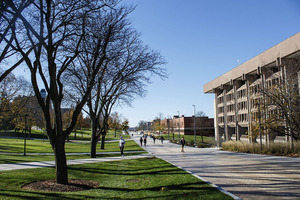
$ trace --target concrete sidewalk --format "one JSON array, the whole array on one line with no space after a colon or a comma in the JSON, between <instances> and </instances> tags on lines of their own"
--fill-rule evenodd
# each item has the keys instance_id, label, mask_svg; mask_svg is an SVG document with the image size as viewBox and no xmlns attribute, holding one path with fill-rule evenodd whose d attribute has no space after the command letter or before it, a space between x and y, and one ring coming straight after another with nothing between
<instances>
[{"instance_id":1,"label":"concrete sidewalk","mask_svg":"<svg viewBox=\"0 0 300 200\"><path fill-rule=\"evenodd\" d=\"M118 152L99 152L95 153L98 155L113 154L120 154L120 151L116 151ZM26 155L54 155L54 153L26 153ZM90 155L90 152L85 152L87 153L66 153L66 155ZM15 155L22 155L25 153L14 153L4 152L0 154ZM146 151L124 151L124 154L129 153L142 153Z\"/></svg>"},{"instance_id":2,"label":"concrete sidewalk","mask_svg":"<svg viewBox=\"0 0 300 200\"><path fill-rule=\"evenodd\" d=\"M143 158L148 157L153 155L148 154L144 154L132 156L126 156L126 152L124 152L125 156L123 157L120 156L116 157L109 157L95 158L81 159L69 160L67 161L67 165L71 165L89 163L103 162L110 161L114 161L128 159L132 159ZM14 170L19 169L37 168L46 167L55 167L55 161L44 161L40 162L28 162L20 163L4 164L0 164L0 171Z\"/></svg>"},{"instance_id":3,"label":"concrete sidewalk","mask_svg":"<svg viewBox=\"0 0 300 200\"><path fill-rule=\"evenodd\" d=\"M248 199L263 200L268 199L272 200L279 199L300 199L300 158L295 158L276 156L272 156L251 154L222 151L216 148L201 148L185 147L185 153L180 152L182 146L164 141L163 145L158 139L154 144L152 139L149 136L147 140L147 146L143 148L150 153L186 170L197 176L226 190L242 199ZM140 135L136 134L132 138L139 144Z\"/></svg>"}]
</instances>

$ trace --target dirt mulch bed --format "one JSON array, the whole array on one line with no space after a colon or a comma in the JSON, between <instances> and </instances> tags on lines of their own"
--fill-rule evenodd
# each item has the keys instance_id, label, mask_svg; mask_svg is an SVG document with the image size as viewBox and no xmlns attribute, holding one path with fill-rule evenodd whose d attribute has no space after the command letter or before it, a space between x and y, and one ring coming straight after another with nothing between
<instances>
[{"instance_id":1,"label":"dirt mulch bed","mask_svg":"<svg viewBox=\"0 0 300 200\"><path fill-rule=\"evenodd\" d=\"M50 180L46 180L36 181L22 186L22 189L33 190L38 191L42 191L61 192L73 192L87 190L93 189L98 187L98 182L94 181L87 180L69 179L69 183L65 185L66 184L57 184L54 178Z\"/></svg>"}]
</instances>

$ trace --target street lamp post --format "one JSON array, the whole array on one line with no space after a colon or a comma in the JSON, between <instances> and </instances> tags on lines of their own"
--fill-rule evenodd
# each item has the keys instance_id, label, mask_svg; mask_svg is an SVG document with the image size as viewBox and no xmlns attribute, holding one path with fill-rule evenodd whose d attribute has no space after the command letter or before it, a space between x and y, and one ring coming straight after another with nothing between
<instances>
[{"instance_id":1,"label":"street lamp post","mask_svg":"<svg viewBox=\"0 0 300 200\"><path fill-rule=\"evenodd\" d=\"M180 141L180 113L181 112L177 111L178 113L179 119L178 117L179 121L179 143Z\"/></svg>"},{"instance_id":2,"label":"street lamp post","mask_svg":"<svg viewBox=\"0 0 300 200\"><path fill-rule=\"evenodd\" d=\"M28 114L25 114L25 126L24 139L24 154L22 155L26 156L26 136L27 124L27 120Z\"/></svg>"},{"instance_id":3,"label":"street lamp post","mask_svg":"<svg viewBox=\"0 0 300 200\"><path fill-rule=\"evenodd\" d=\"M194 136L195 146L196 144L196 106L195 105L191 105L194 107Z\"/></svg>"}]
</instances>

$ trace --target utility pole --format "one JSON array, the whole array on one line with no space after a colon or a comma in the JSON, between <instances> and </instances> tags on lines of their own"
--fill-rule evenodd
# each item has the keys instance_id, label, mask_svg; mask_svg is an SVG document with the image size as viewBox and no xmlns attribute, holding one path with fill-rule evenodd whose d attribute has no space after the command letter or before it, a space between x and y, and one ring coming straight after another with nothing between
<instances>
[{"instance_id":1,"label":"utility pole","mask_svg":"<svg viewBox=\"0 0 300 200\"><path fill-rule=\"evenodd\" d=\"M196 106L195 105L191 105L194 107L194 136L195 146L196 144Z\"/></svg>"}]
</instances>

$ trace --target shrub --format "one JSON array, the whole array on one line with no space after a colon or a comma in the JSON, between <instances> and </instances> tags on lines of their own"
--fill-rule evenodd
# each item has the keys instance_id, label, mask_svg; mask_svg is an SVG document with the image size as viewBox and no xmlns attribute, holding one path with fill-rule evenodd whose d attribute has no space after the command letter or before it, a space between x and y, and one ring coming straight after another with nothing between
<instances>
[{"instance_id":1,"label":"shrub","mask_svg":"<svg viewBox=\"0 0 300 200\"><path fill-rule=\"evenodd\" d=\"M222 143L222 149L225 150L237 152L250 153L264 154L275 155L281 155L296 156L300 156L300 141L294 142L294 148L292 149L290 148L290 144L284 143L271 143L267 145L261 145L257 143L252 143L237 141L239 142L233 141L227 141Z\"/></svg>"}]
</instances>

